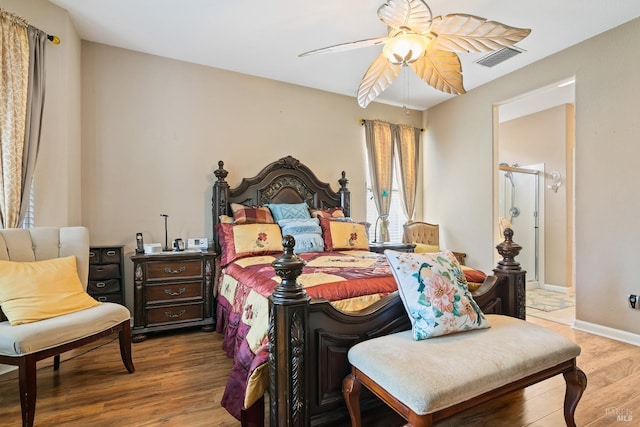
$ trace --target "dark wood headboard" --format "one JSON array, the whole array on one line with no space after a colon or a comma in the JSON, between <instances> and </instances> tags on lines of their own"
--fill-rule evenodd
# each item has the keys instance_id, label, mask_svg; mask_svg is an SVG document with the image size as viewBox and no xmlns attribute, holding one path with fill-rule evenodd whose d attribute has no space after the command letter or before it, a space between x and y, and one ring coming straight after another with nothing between
<instances>
[{"instance_id":1,"label":"dark wood headboard","mask_svg":"<svg viewBox=\"0 0 640 427\"><path fill-rule=\"evenodd\" d=\"M249 178L243 178L239 186L231 189L226 180L229 171L224 169L224 161L218 161L218 169L213 172L217 179L213 186L212 203L213 231L214 249L219 252L219 243L216 228L220 221L218 216L223 215L231 216L230 203L259 206L269 203L297 203L306 202L310 207L319 208L342 207L345 216L350 216L350 192L347 187L348 181L343 170L339 181L340 187L338 191L334 192L329 184L319 180L310 168L291 156L286 156L264 167L256 176Z\"/></svg>"}]
</instances>

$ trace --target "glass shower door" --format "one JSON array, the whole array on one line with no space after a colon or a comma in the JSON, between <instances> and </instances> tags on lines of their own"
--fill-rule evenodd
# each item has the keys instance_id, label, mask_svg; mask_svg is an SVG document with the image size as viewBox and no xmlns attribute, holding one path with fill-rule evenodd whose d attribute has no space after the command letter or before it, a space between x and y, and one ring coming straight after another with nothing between
<instances>
[{"instance_id":1,"label":"glass shower door","mask_svg":"<svg viewBox=\"0 0 640 427\"><path fill-rule=\"evenodd\" d=\"M499 218L509 220L514 234L514 241L522 246L523 248L516 260L520 263L522 268L527 272L527 282L539 281L539 189L538 170L530 168L525 168L500 164L499 191Z\"/></svg>"}]
</instances>

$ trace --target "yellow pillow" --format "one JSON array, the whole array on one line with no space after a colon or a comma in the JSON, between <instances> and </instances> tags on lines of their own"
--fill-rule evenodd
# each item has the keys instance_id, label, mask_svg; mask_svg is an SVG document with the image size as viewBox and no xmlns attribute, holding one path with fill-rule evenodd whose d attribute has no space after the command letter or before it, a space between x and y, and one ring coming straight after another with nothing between
<instances>
[{"instance_id":1,"label":"yellow pillow","mask_svg":"<svg viewBox=\"0 0 640 427\"><path fill-rule=\"evenodd\" d=\"M418 243L416 243L415 242L416 246L414 250L415 253L436 253L440 251L440 249L439 245L433 245Z\"/></svg>"},{"instance_id":2,"label":"yellow pillow","mask_svg":"<svg viewBox=\"0 0 640 427\"><path fill-rule=\"evenodd\" d=\"M65 257L33 262L17 262L0 260L0 307L12 325L16 325L38 321L74 312L101 304L86 293L78 276L75 256Z\"/></svg>"}]
</instances>

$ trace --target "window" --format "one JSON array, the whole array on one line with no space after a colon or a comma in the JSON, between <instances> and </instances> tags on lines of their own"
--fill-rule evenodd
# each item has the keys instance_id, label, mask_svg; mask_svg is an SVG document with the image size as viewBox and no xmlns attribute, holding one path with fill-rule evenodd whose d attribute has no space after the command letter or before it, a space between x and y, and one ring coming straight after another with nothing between
<instances>
[{"instance_id":1,"label":"window","mask_svg":"<svg viewBox=\"0 0 640 427\"><path fill-rule=\"evenodd\" d=\"M404 230L403 226L407 221L402 204L401 196L398 183L394 173L392 184L391 199L391 203L389 211L389 238L391 242L401 242ZM379 234L379 229L376 231L376 221L378 216L372 192L369 176L367 174L367 191L366 214L366 221L371 224L369 231L369 240L374 242L376 234ZM367 168L368 171L368 163Z\"/></svg>"}]
</instances>

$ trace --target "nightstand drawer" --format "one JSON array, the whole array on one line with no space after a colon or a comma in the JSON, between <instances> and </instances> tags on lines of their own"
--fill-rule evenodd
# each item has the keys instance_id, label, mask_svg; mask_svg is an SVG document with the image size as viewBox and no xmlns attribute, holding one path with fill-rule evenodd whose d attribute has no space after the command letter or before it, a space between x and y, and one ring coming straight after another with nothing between
<instances>
[{"instance_id":1,"label":"nightstand drawer","mask_svg":"<svg viewBox=\"0 0 640 427\"><path fill-rule=\"evenodd\" d=\"M167 284L161 285L149 285L146 289L146 302L150 305L157 303L171 301L191 299L202 299L203 295L203 285L201 280L200 282Z\"/></svg>"},{"instance_id":2,"label":"nightstand drawer","mask_svg":"<svg viewBox=\"0 0 640 427\"><path fill-rule=\"evenodd\" d=\"M98 265L89 265L89 277L93 280L100 280L120 277L120 264L102 264Z\"/></svg>"},{"instance_id":3,"label":"nightstand drawer","mask_svg":"<svg viewBox=\"0 0 640 427\"><path fill-rule=\"evenodd\" d=\"M203 318L203 307L202 303L196 303L192 304L189 304L159 307L146 309L147 325L161 324L166 323L174 323L192 320L198 320Z\"/></svg>"},{"instance_id":4,"label":"nightstand drawer","mask_svg":"<svg viewBox=\"0 0 640 427\"><path fill-rule=\"evenodd\" d=\"M107 279L105 280L97 280L99 281L92 280L88 282L87 290L90 294L94 295L101 294L116 293L120 292L120 279Z\"/></svg>"},{"instance_id":5,"label":"nightstand drawer","mask_svg":"<svg viewBox=\"0 0 640 427\"><path fill-rule=\"evenodd\" d=\"M148 282L171 279L194 278L202 278L203 274L202 265L202 260L180 260L176 261L147 262L147 280Z\"/></svg>"}]
</instances>

